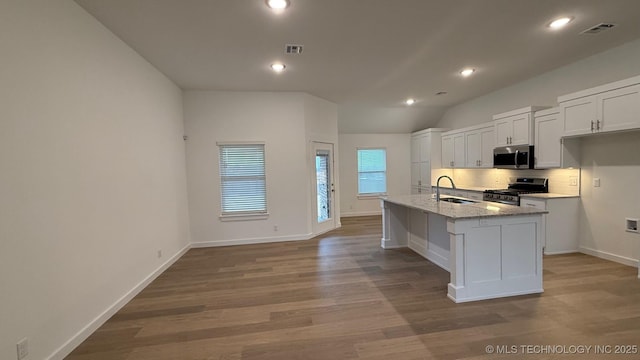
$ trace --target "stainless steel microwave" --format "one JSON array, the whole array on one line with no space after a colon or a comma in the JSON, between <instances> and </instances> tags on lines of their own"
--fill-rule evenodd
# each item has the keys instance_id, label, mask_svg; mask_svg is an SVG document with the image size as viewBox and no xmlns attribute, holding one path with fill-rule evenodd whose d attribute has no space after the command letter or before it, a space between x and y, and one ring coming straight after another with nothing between
<instances>
[{"instance_id":1,"label":"stainless steel microwave","mask_svg":"<svg viewBox=\"0 0 640 360\"><path fill-rule=\"evenodd\" d=\"M494 148L493 165L494 168L514 169L534 169L534 145L518 145L516 146L507 146Z\"/></svg>"}]
</instances>

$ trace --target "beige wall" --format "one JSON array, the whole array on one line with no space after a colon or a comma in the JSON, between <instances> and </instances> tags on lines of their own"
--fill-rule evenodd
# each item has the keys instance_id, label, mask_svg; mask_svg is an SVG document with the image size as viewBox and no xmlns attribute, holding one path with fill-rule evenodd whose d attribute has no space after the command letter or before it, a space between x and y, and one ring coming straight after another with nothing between
<instances>
[{"instance_id":1,"label":"beige wall","mask_svg":"<svg viewBox=\"0 0 640 360\"><path fill-rule=\"evenodd\" d=\"M630 265L640 259L640 234L625 231L625 218L631 218L640 219L640 131L587 137L582 140L582 200L583 208L580 215L581 224L580 233L580 246L587 252L597 252ZM593 187L593 178L600 178L600 187Z\"/></svg>"},{"instance_id":2,"label":"beige wall","mask_svg":"<svg viewBox=\"0 0 640 360\"><path fill-rule=\"evenodd\" d=\"M357 184L357 148L380 147L386 149L387 161L387 194L393 195L409 194L411 178L410 167L410 148L411 134L339 134L340 151L339 155L340 163L340 179L341 189L340 204L343 216L352 216L381 214L380 201L376 198L359 199Z\"/></svg>"},{"instance_id":3,"label":"beige wall","mask_svg":"<svg viewBox=\"0 0 640 360\"><path fill-rule=\"evenodd\" d=\"M0 2L0 84L0 219L0 359L16 359L16 342L25 337L29 340L29 359L61 358L104 320L147 280L189 244L181 90L71 0L9 0Z\"/></svg>"},{"instance_id":4,"label":"beige wall","mask_svg":"<svg viewBox=\"0 0 640 360\"><path fill-rule=\"evenodd\" d=\"M335 105L302 93L187 91L184 96L186 134L190 137L187 143L187 156L188 186L192 241L197 246L210 246L304 239L311 236L313 232L311 217L311 164L310 141L337 142L337 120ZM268 218L248 221L220 221L220 186L217 142L244 142L259 141L265 143L265 152Z\"/></svg>"},{"instance_id":5,"label":"beige wall","mask_svg":"<svg viewBox=\"0 0 640 360\"><path fill-rule=\"evenodd\" d=\"M449 109L435 127L439 127L455 129L490 121L493 115L520 108L533 105L540 106L556 106L558 96L634 76L640 74L640 39L546 73L458 105Z\"/></svg>"}]
</instances>

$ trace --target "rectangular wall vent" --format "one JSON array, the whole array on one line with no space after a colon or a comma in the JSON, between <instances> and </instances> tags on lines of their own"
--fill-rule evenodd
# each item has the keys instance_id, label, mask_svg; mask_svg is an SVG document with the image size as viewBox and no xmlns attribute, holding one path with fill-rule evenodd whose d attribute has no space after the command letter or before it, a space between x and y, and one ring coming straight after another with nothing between
<instances>
[{"instance_id":1,"label":"rectangular wall vent","mask_svg":"<svg viewBox=\"0 0 640 360\"><path fill-rule=\"evenodd\" d=\"M638 219L636 219L626 218L626 231L638 233L639 232L638 225Z\"/></svg>"},{"instance_id":2,"label":"rectangular wall vent","mask_svg":"<svg viewBox=\"0 0 640 360\"><path fill-rule=\"evenodd\" d=\"M301 54L303 51L303 45L291 44L286 44L285 53L290 54Z\"/></svg>"},{"instance_id":3,"label":"rectangular wall vent","mask_svg":"<svg viewBox=\"0 0 640 360\"><path fill-rule=\"evenodd\" d=\"M599 24L594 26L581 32L581 34L597 34L601 32L612 28L618 25L610 23L601 23Z\"/></svg>"}]
</instances>

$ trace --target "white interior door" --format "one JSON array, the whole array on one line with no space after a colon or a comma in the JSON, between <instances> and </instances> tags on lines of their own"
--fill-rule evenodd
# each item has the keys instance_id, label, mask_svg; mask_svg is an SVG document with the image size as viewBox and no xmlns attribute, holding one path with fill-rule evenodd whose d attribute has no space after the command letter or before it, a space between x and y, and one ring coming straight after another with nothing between
<instances>
[{"instance_id":1,"label":"white interior door","mask_svg":"<svg viewBox=\"0 0 640 360\"><path fill-rule=\"evenodd\" d=\"M333 148L333 144L327 143L321 143L313 142L313 160L315 173L314 196L315 201L314 204L315 214L314 233L320 233L325 232L336 228L335 213L335 198Z\"/></svg>"}]
</instances>

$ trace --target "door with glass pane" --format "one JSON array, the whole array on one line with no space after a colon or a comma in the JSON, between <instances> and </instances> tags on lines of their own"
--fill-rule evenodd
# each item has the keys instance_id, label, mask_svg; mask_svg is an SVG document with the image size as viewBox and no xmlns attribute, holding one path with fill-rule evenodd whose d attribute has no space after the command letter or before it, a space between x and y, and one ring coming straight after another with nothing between
<instances>
[{"instance_id":1,"label":"door with glass pane","mask_svg":"<svg viewBox=\"0 0 640 360\"><path fill-rule=\"evenodd\" d=\"M314 143L313 149L315 177L315 184L314 188L315 196L315 227L314 232L319 233L327 231L335 228L334 204L335 198L333 163L333 144L325 143Z\"/></svg>"}]
</instances>

